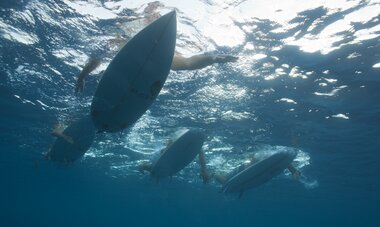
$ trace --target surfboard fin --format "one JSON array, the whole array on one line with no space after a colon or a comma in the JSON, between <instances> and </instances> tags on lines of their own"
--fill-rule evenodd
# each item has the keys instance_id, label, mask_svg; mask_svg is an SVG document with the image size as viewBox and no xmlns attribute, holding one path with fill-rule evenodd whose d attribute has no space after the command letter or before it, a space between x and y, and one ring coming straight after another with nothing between
<instances>
[{"instance_id":1,"label":"surfboard fin","mask_svg":"<svg viewBox=\"0 0 380 227\"><path fill-rule=\"evenodd\" d=\"M51 150L49 150L44 156L46 160L51 160Z\"/></svg>"},{"instance_id":2,"label":"surfboard fin","mask_svg":"<svg viewBox=\"0 0 380 227\"><path fill-rule=\"evenodd\" d=\"M240 199L243 195L244 192L242 190L239 194L238 198Z\"/></svg>"},{"instance_id":3,"label":"surfboard fin","mask_svg":"<svg viewBox=\"0 0 380 227\"><path fill-rule=\"evenodd\" d=\"M35 160L33 164L34 164L34 168L37 169L39 168L40 164L39 160Z\"/></svg>"}]
</instances>

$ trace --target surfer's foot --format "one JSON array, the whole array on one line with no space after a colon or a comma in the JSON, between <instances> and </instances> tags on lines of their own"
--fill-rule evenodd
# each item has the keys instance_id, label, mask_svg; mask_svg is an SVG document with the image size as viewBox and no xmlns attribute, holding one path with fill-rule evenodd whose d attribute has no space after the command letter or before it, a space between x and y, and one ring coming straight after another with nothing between
<instances>
[{"instance_id":1,"label":"surfer's foot","mask_svg":"<svg viewBox=\"0 0 380 227\"><path fill-rule=\"evenodd\" d=\"M210 183L209 182L212 177L213 176L204 171L201 171L200 175L202 179L204 184Z\"/></svg>"}]
</instances>

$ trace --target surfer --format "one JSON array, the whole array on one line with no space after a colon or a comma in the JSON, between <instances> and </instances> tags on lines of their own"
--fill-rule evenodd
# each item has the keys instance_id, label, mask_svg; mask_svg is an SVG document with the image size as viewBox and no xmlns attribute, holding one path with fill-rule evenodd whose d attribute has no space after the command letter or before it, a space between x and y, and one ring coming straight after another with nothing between
<instances>
[{"instance_id":1,"label":"surfer","mask_svg":"<svg viewBox=\"0 0 380 227\"><path fill-rule=\"evenodd\" d=\"M201 54L192 56L188 58L181 56L183 55L175 54L172 61L171 70L177 71L184 70L195 70L200 69L217 63L221 63L236 62L239 58L231 55L213 54ZM101 61L100 58L90 57L82 70L78 75L75 90L76 93L83 92L84 87L85 83L85 77L88 75L100 65Z\"/></svg>"},{"instance_id":2,"label":"surfer","mask_svg":"<svg viewBox=\"0 0 380 227\"><path fill-rule=\"evenodd\" d=\"M244 163L234 169L229 173L226 174L214 173L210 176L213 178L219 183L223 185L224 184L230 179L238 174L244 170L257 163L259 160L254 157L252 159L247 162ZM298 180L299 179L301 175L300 171L295 168L291 163L287 168L294 178Z\"/></svg>"},{"instance_id":3,"label":"surfer","mask_svg":"<svg viewBox=\"0 0 380 227\"><path fill-rule=\"evenodd\" d=\"M199 159L200 169L200 176L202 179L204 184L207 184L210 180L210 176L207 172L206 161L203 150L198 155ZM155 161L151 161L153 162L145 162L141 163L138 167L139 172L144 173L144 171L151 172L154 166ZM162 154L163 152L163 150L162 150L158 153ZM157 159L159 158L158 156Z\"/></svg>"},{"instance_id":4,"label":"surfer","mask_svg":"<svg viewBox=\"0 0 380 227\"><path fill-rule=\"evenodd\" d=\"M172 61L171 70L175 71L188 70L194 70L201 69L214 64L221 64L231 62L236 62L238 59L238 57L230 55L220 54L206 53L194 55L190 57L185 57L178 53L175 53ZM120 16L114 20L119 30L124 30L120 28L128 29L128 25L123 25L123 21L130 23L132 21L143 19L143 26L149 24L153 21L157 19L161 16L157 11L159 7L163 7L162 3L158 1L153 1L155 2L148 3L143 12L142 16L137 15L129 16ZM85 82L85 77L97 68L100 64L102 59L99 56L103 54L97 54L97 57L91 56L90 57L78 76L75 88L75 93L82 92L84 88ZM135 31L126 31L128 32L119 31L111 41L110 43L107 43L107 49L114 49L112 46L117 47L116 49L120 49L131 37L127 36Z\"/></svg>"},{"instance_id":5,"label":"surfer","mask_svg":"<svg viewBox=\"0 0 380 227\"><path fill-rule=\"evenodd\" d=\"M93 142L95 135L95 129L92 124L90 116L87 115L77 120L72 121L66 128L62 124L57 124L51 133L53 136L57 137L54 143L45 156L48 160L56 161L62 163L67 164L71 163L80 158L81 158L90 147Z\"/></svg>"},{"instance_id":6,"label":"surfer","mask_svg":"<svg viewBox=\"0 0 380 227\"><path fill-rule=\"evenodd\" d=\"M138 167L139 172L143 173L146 171L150 173L153 177L158 178L165 176L171 176L182 169L186 167L195 157L198 153L199 162L200 166L200 176L205 184L209 182L210 178L209 174L207 172L206 161L204 153L201 149L203 142L204 138L203 134L189 130L179 130L176 134L181 136L173 140L169 140L166 147L154 153L152 157L150 162L145 162L141 163Z\"/></svg>"}]
</instances>

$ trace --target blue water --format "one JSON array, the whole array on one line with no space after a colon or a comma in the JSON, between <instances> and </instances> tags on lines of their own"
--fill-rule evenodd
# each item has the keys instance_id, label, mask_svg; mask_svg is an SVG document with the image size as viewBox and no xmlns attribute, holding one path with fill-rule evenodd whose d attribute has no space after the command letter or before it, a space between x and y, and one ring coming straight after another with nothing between
<instances>
[{"instance_id":1,"label":"blue water","mask_svg":"<svg viewBox=\"0 0 380 227\"><path fill-rule=\"evenodd\" d=\"M20 1L0 2L0 187L0 226L265 226L379 226L380 180L380 41L380 1L289 1L282 3L275 1L194 1L190 3L163 1L158 11L163 13L176 6L178 14L177 51L185 55L207 52L231 54L239 56L239 62L212 66L197 71L171 72L157 100L135 125L121 133L97 135L90 149L81 160L67 166L45 160L44 155L55 141L50 132L58 122L66 125L88 113L91 99L102 72L114 55L111 49L117 47L104 44L119 31L131 36L142 28L141 22L116 21L119 16L140 16L149 1ZM206 153L207 164L210 171L228 172L241 163L252 153L263 154L284 149L297 149L298 155L294 163L304 177L301 181L295 180L286 172L259 187L249 190L242 197L220 194L220 186L215 182L204 185L199 177L199 166L195 161L171 180L164 180L158 183L137 171L136 166L153 152L163 147L173 132L182 127L200 128L205 131L206 139L203 149ZM74 95L75 78L89 55L103 55L104 63L87 79L84 94Z\"/></svg>"}]
</instances>

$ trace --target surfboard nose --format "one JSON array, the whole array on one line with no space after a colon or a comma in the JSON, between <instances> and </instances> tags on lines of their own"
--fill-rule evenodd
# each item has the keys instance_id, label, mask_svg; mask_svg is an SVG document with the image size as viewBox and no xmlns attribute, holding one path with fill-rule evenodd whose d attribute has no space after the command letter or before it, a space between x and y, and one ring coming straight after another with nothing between
<instances>
[{"instance_id":1,"label":"surfboard nose","mask_svg":"<svg viewBox=\"0 0 380 227\"><path fill-rule=\"evenodd\" d=\"M169 20L176 20L176 12L177 11L173 10L172 11L168 13L165 15L164 16L168 15L167 16L171 19Z\"/></svg>"},{"instance_id":2,"label":"surfboard nose","mask_svg":"<svg viewBox=\"0 0 380 227\"><path fill-rule=\"evenodd\" d=\"M161 21L161 23L166 24L168 25L166 26L175 26L176 28L176 11L174 10L162 16L158 19L155 21ZM162 21L166 21L166 23L164 22Z\"/></svg>"}]
</instances>

